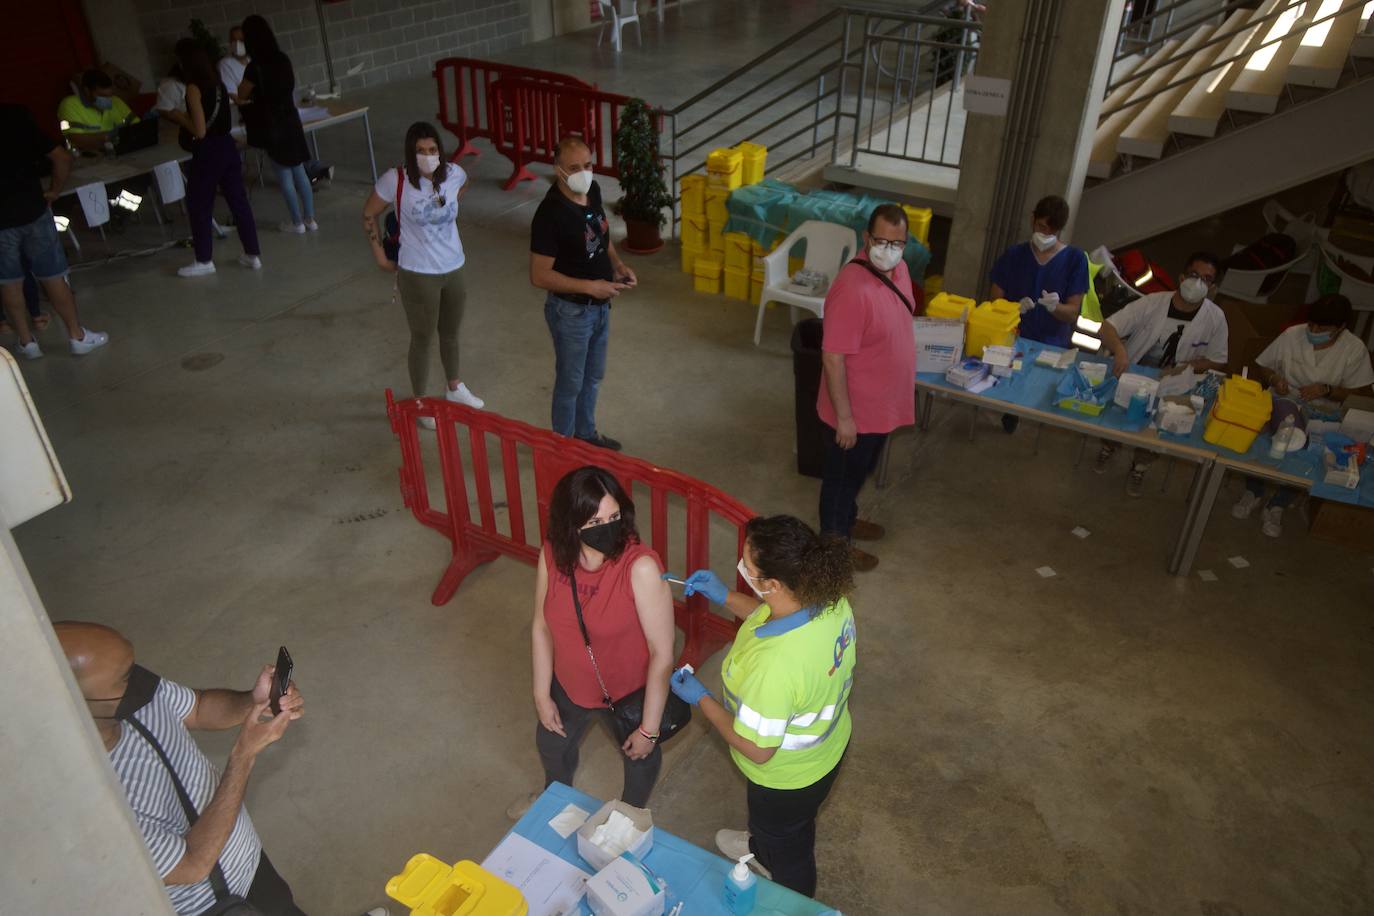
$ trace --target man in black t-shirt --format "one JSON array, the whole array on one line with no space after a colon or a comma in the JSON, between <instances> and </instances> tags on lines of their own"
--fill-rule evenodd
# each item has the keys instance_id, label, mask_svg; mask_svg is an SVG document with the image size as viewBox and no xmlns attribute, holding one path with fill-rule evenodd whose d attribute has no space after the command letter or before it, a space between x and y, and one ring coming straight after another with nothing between
<instances>
[{"instance_id":1,"label":"man in black t-shirt","mask_svg":"<svg viewBox=\"0 0 1374 916\"><path fill-rule=\"evenodd\" d=\"M66 280L68 266L49 206L59 195L71 168L72 156L40 131L28 110L20 105L0 104L0 187L0 303L18 338L16 354L31 360L44 355L30 329L23 291L25 272L30 272L41 284L59 317L66 325L71 353L82 356L109 341L105 334L84 329L79 322L74 299ZM40 181L40 164L45 157L51 161L51 185L45 192Z\"/></svg>"},{"instance_id":2,"label":"man in black t-shirt","mask_svg":"<svg viewBox=\"0 0 1374 916\"><path fill-rule=\"evenodd\" d=\"M530 280L535 287L546 290L545 315L555 348L556 374L552 402L552 430L609 449L620 450L621 444L597 431L595 413L599 385L605 373L611 299L637 284L636 274L621 261L610 238L599 186L594 182L591 150L578 138L561 140L555 159L557 179L536 211L531 227Z\"/></svg>"}]
</instances>

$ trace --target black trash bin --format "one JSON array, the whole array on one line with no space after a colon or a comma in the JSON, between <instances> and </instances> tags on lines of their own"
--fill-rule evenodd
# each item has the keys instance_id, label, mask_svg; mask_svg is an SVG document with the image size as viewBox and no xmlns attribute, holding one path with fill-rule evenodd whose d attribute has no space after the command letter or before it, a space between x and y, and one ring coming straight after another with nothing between
<instances>
[{"instance_id":1,"label":"black trash bin","mask_svg":"<svg viewBox=\"0 0 1374 916\"><path fill-rule=\"evenodd\" d=\"M824 463L827 441L833 434L817 415L816 404L822 378L822 357L823 321L814 318L803 320L795 325L791 341L794 371L796 446L798 472L803 475L819 478L823 476Z\"/></svg>"}]
</instances>

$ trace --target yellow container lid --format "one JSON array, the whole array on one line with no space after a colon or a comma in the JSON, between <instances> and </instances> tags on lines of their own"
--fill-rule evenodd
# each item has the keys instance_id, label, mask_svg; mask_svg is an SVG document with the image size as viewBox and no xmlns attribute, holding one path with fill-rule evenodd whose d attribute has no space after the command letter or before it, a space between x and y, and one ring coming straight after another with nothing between
<instances>
[{"instance_id":1,"label":"yellow container lid","mask_svg":"<svg viewBox=\"0 0 1374 916\"><path fill-rule=\"evenodd\" d=\"M764 145L753 143L748 141L744 141L736 145L735 149L739 151L743 156L756 158L766 156L768 148Z\"/></svg>"},{"instance_id":2,"label":"yellow container lid","mask_svg":"<svg viewBox=\"0 0 1374 916\"><path fill-rule=\"evenodd\" d=\"M723 172L732 172L739 168L743 160L743 154L739 149L731 148L717 148L710 153L707 158L707 165L708 171Z\"/></svg>"},{"instance_id":3,"label":"yellow container lid","mask_svg":"<svg viewBox=\"0 0 1374 916\"><path fill-rule=\"evenodd\" d=\"M981 326L1001 330L1005 330L1018 327L1020 319L1020 304L1003 299L999 299L980 303L969 315L969 324L977 326Z\"/></svg>"},{"instance_id":4,"label":"yellow container lid","mask_svg":"<svg viewBox=\"0 0 1374 916\"><path fill-rule=\"evenodd\" d=\"M460 861L451 867L433 856L422 853L411 858L401 873L391 878L386 885L387 895L411 908L414 916L524 916L528 911L528 905L518 889L471 861Z\"/></svg>"},{"instance_id":5,"label":"yellow container lid","mask_svg":"<svg viewBox=\"0 0 1374 916\"><path fill-rule=\"evenodd\" d=\"M681 177L679 180L680 187L684 189L691 187L704 187L707 180L705 175L699 174L692 174Z\"/></svg>"},{"instance_id":6,"label":"yellow container lid","mask_svg":"<svg viewBox=\"0 0 1374 916\"><path fill-rule=\"evenodd\" d=\"M961 296L942 290L936 294L929 300L926 310L927 316L937 318L949 318L964 319L977 305L976 301L972 298Z\"/></svg>"},{"instance_id":7,"label":"yellow container lid","mask_svg":"<svg viewBox=\"0 0 1374 916\"><path fill-rule=\"evenodd\" d=\"M1213 412L1218 419L1239 425L1251 430L1260 430L1272 415L1272 398L1257 381L1233 375L1223 383L1218 393Z\"/></svg>"}]
</instances>

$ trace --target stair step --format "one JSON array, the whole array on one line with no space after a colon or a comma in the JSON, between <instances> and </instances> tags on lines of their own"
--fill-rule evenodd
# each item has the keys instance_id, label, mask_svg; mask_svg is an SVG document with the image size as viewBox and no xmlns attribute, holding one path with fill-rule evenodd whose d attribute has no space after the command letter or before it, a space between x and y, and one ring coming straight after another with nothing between
<instances>
[{"instance_id":1,"label":"stair step","mask_svg":"<svg viewBox=\"0 0 1374 916\"><path fill-rule=\"evenodd\" d=\"M1276 111L1279 98L1284 90L1288 65L1300 46L1302 39L1301 29L1311 18L1311 10L1319 4L1315 0L1305 5L1296 5L1266 25L1261 42L1273 41L1285 35L1281 40L1255 51L1247 57L1239 74L1228 90L1226 96L1226 106L1231 109L1262 114L1271 114Z\"/></svg>"},{"instance_id":2,"label":"stair step","mask_svg":"<svg viewBox=\"0 0 1374 916\"><path fill-rule=\"evenodd\" d=\"M1155 159L1162 157L1169 134L1169 115L1190 89L1190 84L1185 83L1154 97L1136 115L1118 137L1116 149L1118 153ZM1195 76L1218 58L1225 42L1204 47L1194 53L1174 75L1171 81ZM1221 27L1222 32L1237 30L1249 19L1249 11L1239 10L1232 13ZM1196 34L1199 45L1218 32L1217 26L1208 25L1200 28Z\"/></svg>"},{"instance_id":3,"label":"stair step","mask_svg":"<svg viewBox=\"0 0 1374 916\"><path fill-rule=\"evenodd\" d=\"M1201 75L1197 83L1188 91L1170 116L1168 124L1170 132L1205 137L1214 137L1226 107L1226 93L1240 74L1240 61L1234 61L1220 69ZM1252 25L1223 44L1223 49L1214 60L1233 58L1258 43L1264 30L1261 25ZM1252 23L1273 11L1283 0L1265 0L1250 15L1246 21Z\"/></svg>"},{"instance_id":4,"label":"stair step","mask_svg":"<svg viewBox=\"0 0 1374 916\"><path fill-rule=\"evenodd\" d=\"M1303 36L1299 47L1289 64L1287 78L1288 84L1328 89L1336 87L1345 68L1347 59L1360 24L1358 8L1316 25ZM1341 8L1345 0L1322 0L1313 17L1319 19Z\"/></svg>"},{"instance_id":5,"label":"stair step","mask_svg":"<svg viewBox=\"0 0 1374 916\"><path fill-rule=\"evenodd\" d=\"M1361 26L1351 45L1350 53L1352 57L1363 58L1374 58L1374 0L1366 4L1361 11Z\"/></svg>"},{"instance_id":6,"label":"stair step","mask_svg":"<svg viewBox=\"0 0 1374 916\"><path fill-rule=\"evenodd\" d=\"M1087 176L1095 178L1107 178L1111 176L1117 157L1117 138L1139 110L1143 102L1131 107L1127 107L1108 115L1097 127L1087 169ZM1174 74L1184 63L1184 56L1190 45L1195 45L1202 40L1197 38L1195 33L1188 41L1170 40L1162 44L1157 52L1149 58L1150 65L1165 64L1140 80L1133 80L1134 88L1124 102L1146 95L1167 84Z\"/></svg>"}]
</instances>

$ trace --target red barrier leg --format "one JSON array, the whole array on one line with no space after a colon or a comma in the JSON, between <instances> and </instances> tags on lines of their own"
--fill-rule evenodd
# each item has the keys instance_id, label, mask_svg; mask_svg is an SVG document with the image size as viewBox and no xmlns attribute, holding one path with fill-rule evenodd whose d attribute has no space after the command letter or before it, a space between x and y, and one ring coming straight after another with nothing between
<instances>
[{"instance_id":1,"label":"red barrier leg","mask_svg":"<svg viewBox=\"0 0 1374 916\"><path fill-rule=\"evenodd\" d=\"M431 602L436 606L443 606L450 600L467 575L481 565L497 559L499 555L497 551L487 548L478 548L474 547L465 552L455 552L451 561L441 578L432 595Z\"/></svg>"},{"instance_id":2,"label":"red barrier leg","mask_svg":"<svg viewBox=\"0 0 1374 916\"><path fill-rule=\"evenodd\" d=\"M476 157L481 155L481 151L473 145L471 141L464 141L461 147L451 155L449 161L456 163L462 158L469 155Z\"/></svg>"},{"instance_id":3,"label":"red barrier leg","mask_svg":"<svg viewBox=\"0 0 1374 916\"><path fill-rule=\"evenodd\" d=\"M502 190L507 191L512 190L520 181L530 181L534 180L538 177L523 165L518 165L513 171L511 177L502 185Z\"/></svg>"}]
</instances>

